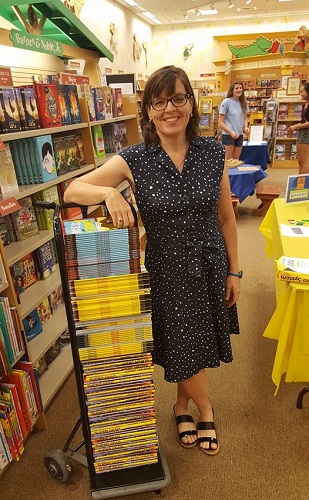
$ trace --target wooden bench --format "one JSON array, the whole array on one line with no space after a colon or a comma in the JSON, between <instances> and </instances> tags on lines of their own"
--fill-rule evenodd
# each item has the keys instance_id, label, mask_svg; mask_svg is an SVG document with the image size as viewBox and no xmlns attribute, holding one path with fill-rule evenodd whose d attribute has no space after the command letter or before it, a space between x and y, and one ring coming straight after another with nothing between
<instances>
[{"instance_id":1,"label":"wooden bench","mask_svg":"<svg viewBox=\"0 0 309 500\"><path fill-rule=\"evenodd\" d=\"M256 196L261 202L259 206L258 205L257 215L261 216L265 215L273 200L279 197L280 193L280 189L279 185L259 183L256 188Z\"/></svg>"},{"instance_id":2,"label":"wooden bench","mask_svg":"<svg viewBox=\"0 0 309 500\"><path fill-rule=\"evenodd\" d=\"M232 204L234 211L236 219L237 218L239 217L239 214L237 210L237 206L239 202L239 198L235 195L231 193L231 198Z\"/></svg>"}]
</instances>

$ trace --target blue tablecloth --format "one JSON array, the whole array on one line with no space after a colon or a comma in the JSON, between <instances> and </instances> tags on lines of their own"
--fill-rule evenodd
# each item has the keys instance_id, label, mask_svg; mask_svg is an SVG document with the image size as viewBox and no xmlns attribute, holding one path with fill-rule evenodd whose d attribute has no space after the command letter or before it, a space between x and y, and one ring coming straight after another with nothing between
<instances>
[{"instance_id":1,"label":"blue tablecloth","mask_svg":"<svg viewBox=\"0 0 309 500\"><path fill-rule=\"evenodd\" d=\"M231 192L236 195L239 199L240 203L244 201L246 197L254 194L255 188L256 183L265 178L268 177L267 173L262 169L254 171L239 171L238 168L230 168L228 170ZM253 165L242 164L241 167L246 167L251 168Z\"/></svg>"},{"instance_id":2,"label":"blue tablecloth","mask_svg":"<svg viewBox=\"0 0 309 500\"><path fill-rule=\"evenodd\" d=\"M267 169L267 164L270 160L269 155L267 144L266 142L263 142L259 145L251 145L246 141L244 141L241 153L240 158L244 163L248 164L261 166L262 169L265 170Z\"/></svg>"}]
</instances>

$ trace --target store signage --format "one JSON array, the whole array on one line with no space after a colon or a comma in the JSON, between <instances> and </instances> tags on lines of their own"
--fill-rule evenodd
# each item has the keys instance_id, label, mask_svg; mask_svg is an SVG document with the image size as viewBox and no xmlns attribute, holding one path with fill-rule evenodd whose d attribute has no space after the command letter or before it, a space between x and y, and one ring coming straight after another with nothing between
<instances>
[{"instance_id":1,"label":"store signage","mask_svg":"<svg viewBox=\"0 0 309 500\"><path fill-rule=\"evenodd\" d=\"M89 76L85 75L79 75L71 73L60 73L60 80L61 84L63 84L70 85L68 84L77 85L89 85Z\"/></svg>"},{"instance_id":2,"label":"store signage","mask_svg":"<svg viewBox=\"0 0 309 500\"><path fill-rule=\"evenodd\" d=\"M10 37L12 41L14 47L48 54L58 56L63 56L63 46L61 42L47 38L34 35L21 31L15 30L11 30L11 34Z\"/></svg>"},{"instance_id":3,"label":"store signage","mask_svg":"<svg viewBox=\"0 0 309 500\"><path fill-rule=\"evenodd\" d=\"M11 197L0 201L0 212L1 216L5 216L21 208L19 203L16 199L15 197Z\"/></svg>"},{"instance_id":4,"label":"store signage","mask_svg":"<svg viewBox=\"0 0 309 500\"><path fill-rule=\"evenodd\" d=\"M0 67L0 87L5 86L13 86L13 82L10 68L4 67Z\"/></svg>"},{"instance_id":5,"label":"store signage","mask_svg":"<svg viewBox=\"0 0 309 500\"><path fill-rule=\"evenodd\" d=\"M271 60L270 59L258 61L246 62L235 63L234 58L232 65L233 70L239 70L259 68L268 67L281 67L283 63L286 65L296 66L297 65L304 65L304 59L298 58L292 58L281 60L283 59L278 59L280 58Z\"/></svg>"},{"instance_id":6,"label":"store signage","mask_svg":"<svg viewBox=\"0 0 309 500\"><path fill-rule=\"evenodd\" d=\"M287 181L286 194L286 203L300 202L305 201L309 201L309 174L303 174L301 175L289 176Z\"/></svg>"}]
</instances>

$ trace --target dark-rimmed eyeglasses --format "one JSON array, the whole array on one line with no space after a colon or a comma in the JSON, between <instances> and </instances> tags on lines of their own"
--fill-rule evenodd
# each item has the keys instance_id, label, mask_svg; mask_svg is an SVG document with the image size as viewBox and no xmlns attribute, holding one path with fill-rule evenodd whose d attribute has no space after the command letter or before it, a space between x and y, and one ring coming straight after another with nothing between
<instances>
[{"instance_id":1,"label":"dark-rimmed eyeglasses","mask_svg":"<svg viewBox=\"0 0 309 500\"><path fill-rule=\"evenodd\" d=\"M155 110L160 111L166 109L167 106L170 101L172 103L174 107L180 107L184 106L187 102L190 96L191 95L184 93L186 94L177 94L170 98L156 98L151 100L150 103L151 107Z\"/></svg>"}]
</instances>

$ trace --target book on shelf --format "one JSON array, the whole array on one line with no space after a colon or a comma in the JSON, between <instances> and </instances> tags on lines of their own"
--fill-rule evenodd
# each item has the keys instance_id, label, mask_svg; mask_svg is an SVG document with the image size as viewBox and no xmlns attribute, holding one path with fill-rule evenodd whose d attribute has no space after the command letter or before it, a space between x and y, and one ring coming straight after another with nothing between
<instances>
[{"instance_id":1,"label":"book on shelf","mask_svg":"<svg viewBox=\"0 0 309 500\"><path fill-rule=\"evenodd\" d=\"M39 113L36 98L36 94L34 86L25 86L21 88L21 96L25 112L26 124L27 129L36 129L41 128Z\"/></svg>"},{"instance_id":2,"label":"book on shelf","mask_svg":"<svg viewBox=\"0 0 309 500\"><path fill-rule=\"evenodd\" d=\"M68 94L66 90L66 85L61 84L57 84L57 89L58 93L59 103L61 117L61 121L63 126L71 124L70 109L70 107L68 99Z\"/></svg>"},{"instance_id":3,"label":"book on shelf","mask_svg":"<svg viewBox=\"0 0 309 500\"><path fill-rule=\"evenodd\" d=\"M22 369L14 368L9 376L6 376L3 380L15 384L17 389L23 412L27 428L31 430L36 421L38 413L38 410L36 406L33 402L35 399L33 392L32 383L30 383L30 374Z\"/></svg>"},{"instance_id":4,"label":"book on shelf","mask_svg":"<svg viewBox=\"0 0 309 500\"><path fill-rule=\"evenodd\" d=\"M33 252L34 260L36 265L37 273L39 279L45 279L48 277L56 270L56 266L54 260L52 248L52 243L53 242L49 241L39 247Z\"/></svg>"},{"instance_id":5,"label":"book on shelf","mask_svg":"<svg viewBox=\"0 0 309 500\"><path fill-rule=\"evenodd\" d=\"M113 115L114 117L123 116L123 105L122 92L121 88L112 88L113 104Z\"/></svg>"},{"instance_id":6,"label":"book on shelf","mask_svg":"<svg viewBox=\"0 0 309 500\"><path fill-rule=\"evenodd\" d=\"M276 144L275 147L275 160L279 160L282 161L286 159L285 156L285 145L283 144Z\"/></svg>"},{"instance_id":7,"label":"book on shelf","mask_svg":"<svg viewBox=\"0 0 309 500\"><path fill-rule=\"evenodd\" d=\"M38 174L35 163L34 158L34 154L33 147L30 151L29 147L29 141L32 142L30 141L32 140L24 139L20 139L19 141L23 152L25 161L24 168L26 169L28 182L26 183L31 184L37 183L39 182L38 178Z\"/></svg>"},{"instance_id":8,"label":"book on shelf","mask_svg":"<svg viewBox=\"0 0 309 500\"><path fill-rule=\"evenodd\" d=\"M18 184L14 166L14 164L10 149L9 144L5 143L3 149L0 149L0 167L1 171L0 176L0 194L4 194L18 189Z\"/></svg>"},{"instance_id":9,"label":"book on shelf","mask_svg":"<svg viewBox=\"0 0 309 500\"><path fill-rule=\"evenodd\" d=\"M48 297L46 297L43 301L38 304L37 309L41 323L42 324L49 319L50 319L52 314L51 311L48 299Z\"/></svg>"},{"instance_id":10,"label":"book on shelf","mask_svg":"<svg viewBox=\"0 0 309 500\"><path fill-rule=\"evenodd\" d=\"M287 119L288 117L288 109L289 107L287 103L279 103L278 112L278 119Z\"/></svg>"},{"instance_id":11,"label":"book on shelf","mask_svg":"<svg viewBox=\"0 0 309 500\"><path fill-rule=\"evenodd\" d=\"M68 171L68 165L66 159L66 147L65 140L64 136L58 136L52 138L55 157L56 167L57 172L58 176Z\"/></svg>"},{"instance_id":12,"label":"book on shelf","mask_svg":"<svg viewBox=\"0 0 309 500\"><path fill-rule=\"evenodd\" d=\"M291 146L290 153L290 160L297 160L297 146L296 144L292 144Z\"/></svg>"},{"instance_id":13,"label":"book on shelf","mask_svg":"<svg viewBox=\"0 0 309 500\"><path fill-rule=\"evenodd\" d=\"M2 257L0 254L0 285L3 285L7 283L7 278L5 270L3 263Z\"/></svg>"},{"instance_id":14,"label":"book on shelf","mask_svg":"<svg viewBox=\"0 0 309 500\"><path fill-rule=\"evenodd\" d=\"M30 184L30 180L28 176L26 165L26 159L22 145L22 144L21 140L16 140L15 142L14 140L16 151L17 163L14 163L16 169L16 165L20 164L20 168L19 166L16 171L19 172L19 167L23 181L22 185L23 184ZM14 158L15 160L15 155Z\"/></svg>"},{"instance_id":15,"label":"book on shelf","mask_svg":"<svg viewBox=\"0 0 309 500\"><path fill-rule=\"evenodd\" d=\"M19 295L26 289L37 281L37 277L35 265L32 253L29 253L11 266L10 271L13 281L16 293Z\"/></svg>"},{"instance_id":16,"label":"book on shelf","mask_svg":"<svg viewBox=\"0 0 309 500\"><path fill-rule=\"evenodd\" d=\"M1 420L0 418L0 470L2 470L12 461L12 457L2 425Z\"/></svg>"},{"instance_id":17,"label":"book on shelf","mask_svg":"<svg viewBox=\"0 0 309 500\"><path fill-rule=\"evenodd\" d=\"M21 130L21 126L15 91L13 87L0 87L0 117L1 127L3 132L12 132Z\"/></svg>"},{"instance_id":18,"label":"book on shelf","mask_svg":"<svg viewBox=\"0 0 309 500\"><path fill-rule=\"evenodd\" d=\"M103 88L101 87L92 87L92 91L93 95L94 103L95 110L96 120L104 120L105 118L104 106L103 93Z\"/></svg>"},{"instance_id":19,"label":"book on shelf","mask_svg":"<svg viewBox=\"0 0 309 500\"><path fill-rule=\"evenodd\" d=\"M56 168L55 157L51 135L45 135L32 138L35 150L36 158L36 167L38 171L39 183L43 183L57 178L57 173Z\"/></svg>"},{"instance_id":20,"label":"book on shelf","mask_svg":"<svg viewBox=\"0 0 309 500\"><path fill-rule=\"evenodd\" d=\"M68 171L72 171L78 169L83 164L84 160L84 154L82 146L81 136L74 134L64 136L65 147L66 153L66 160L68 168ZM79 145L80 143L81 141L81 145Z\"/></svg>"},{"instance_id":21,"label":"book on shelf","mask_svg":"<svg viewBox=\"0 0 309 500\"><path fill-rule=\"evenodd\" d=\"M199 128L203 130L211 128L210 127L210 114L205 114L207 115L201 115L199 124Z\"/></svg>"},{"instance_id":22,"label":"book on shelf","mask_svg":"<svg viewBox=\"0 0 309 500\"><path fill-rule=\"evenodd\" d=\"M52 363L58 356L60 354L61 350L60 338L58 338L45 353L46 361L48 365Z\"/></svg>"},{"instance_id":23,"label":"book on shelf","mask_svg":"<svg viewBox=\"0 0 309 500\"><path fill-rule=\"evenodd\" d=\"M15 94L17 107L18 109L19 117L20 119L21 129L24 130L28 129L28 123L27 125L26 115L23 103L23 101L21 93L21 88L19 87L14 87Z\"/></svg>"},{"instance_id":24,"label":"book on shelf","mask_svg":"<svg viewBox=\"0 0 309 500\"><path fill-rule=\"evenodd\" d=\"M6 311L5 306L1 301L0 304L0 318L1 338L6 355L7 356L8 364L12 366L15 362L17 358L17 343L14 331L13 330Z\"/></svg>"},{"instance_id":25,"label":"book on shelf","mask_svg":"<svg viewBox=\"0 0 309 500\"><path fill-rule=\"evenodd\" d=\"M9 403L12 402L17 416L20 428L23 438L24 438L28 435L29 431L27 428L22 410L21 403L18 394L17 389L15 384L9 384L11 383L0 381L0 399L8 401Z\"/></svg>"},{"instance_id":26,"label":"book on shelf","mask_svg":"<svg viewBox=\"0 0 309 500\"><path fill-rule=\"evenodd\" d=\"M100 157L105 155L105 147L102 126L98 124L99 125L93 125L91 128L92 135L94 148L96 156Z\"/></svg>"},{"instance_id":27,"label":"book on shelf","mask_svg":"<svg viewBox=\"0 0 309 500\"><path fill-rule=\"evenodd\" d=\"M87 108L89 119L89 121L95 121L96 117L94 101L92 90L90 85L88 84L78 84L76 85L77 89L78 97L86 100Z\"/></svg>"},{"instance_id":28,"label":"book on shelf","mask_svg":"<svg viewBox=\"0 0 309 500\"><path fill-rule=\"evenodd\" d=\"M7 405L0 401L0 419L5 436L6 440L8 446L13 460L18 461L23 450L20 447L21 453L19 453L19 444L16 439L16 433L14 427L14 420L16 423L16 417L15 412L13 413L12 405Z\"/></svg>"},{"instance_id":29,"label":"book on shelf","mask_svg":"<svg viewBox=\"0 0 309 500\"><path fill-rule=\"evenodd\" d=\"M59 285L48 297L49 302L52 313L52 314L62 305L64 301L63 296L62 285Z\"/></svg>"},{"instance_id":30,"label":"book on shelf","mask_svg":"<svg viewBox=\"0 0 309 500\"><path fill-rule=\"evenodd\" d=\"M53 209L49 209L41 207L35 207L35 211L38 219L39 228L45 230L53 230L53 216L54 212ZM38 192L33 195L34 199L44 201L53 202L57 204L59 203L59 199L57 185L53 185L42 190Z\"/></svg>"},{"instance_id":31,"label":"book on shelf","mask_svg":"<svg viewBox=\"0 0 309 500\"><path fill-rule=\"evenodd\" d=\"M39 113L40 120L42 128L58 127L62 125L61 113L60 112L59 98L56 84L35 84L35 88Z\"/></svg>"},{"instance_id":32,"label":"book on shelf","mask_svg":"<svg viewBox=\"0 0 309 500\"><path fill-rule=\"evenodd\" d=\"M69 104L69 108L70 118L71 124L81 123L81 115L79 99L77 88L78 87L74 84L68 84L65 86L65 90L67 94L67 99Z\"/></svg>"},{"instance_id":33,"label":"book on shelf","mask_svg":"<svg viewBox=\"0 0 309 500\"><path fill-rule=\"evenodd\" d=\"M287 138L288 136L288 124L284 123L278 123L277 132L277 137L280 138Z\"/></svg>"},{"instance_id":34,"label":"book on shelf","mask_svg":"<svg viewBox=\"0 0 309 500\"><path fill-rule=\"evenodd\" d=\"M28 361L19 361L16 363L16 367L18 370L26 372L32 401L33 410L36 418L43 408L40 391L32 364Z\"/></svg>"},{"instance_id":35,"label":"book on shelf","mask_svg":"<svg viewBox=\"0 0 309 500\"><path fill-rule=\"evenodd\" d=\"M11 366L5 340L1 325L0 326L0 377L2 377L11 373Z\"/></svg>"},{"instance_id":36,"label":"book on shelf","mask_svg":"<svg viewBox=\"0 0 309 500\"><path fill-rule=\"evenodd\" d=\"M48 365L46 361L46 357L45 354L35 363L34 363L33 367L37 375L38 379L48 370Z\"/></svg>"},{"instance_id":37,"label":"book on shelf","mask_svg":"<svg viewBox=\"0 0 309 500\"><path fill-rule=\"evenodd\" d=\"M295 119L298 120L302 119L301 118L302 110L302 106L304 106L300 103L295 103L294 106L293 114Z\"/></svg>"},{"instance_id":38,"label":"book on shelf","mask_svg":"<svg viewBox=\"0 0 309 500\"><path fill-rule=\"evenodd\" d=\"M128 143L127 136L127 126L125 122L117 122L112 124L113 128L113 133L114 151L117 153L121 152L127 144Z\"/></svg>"},{"instance_id":39,"label":"book on shelf","mask_svg":"<svg viewBox=\"0 0 309 500\"><path fill-rule=\"evenodd\" d=\"M102 87L103 91L103 101L104 113L105 119L109 119L113 118L113 99L112 90L110 86L104 86Z\"/></svg>"},{"instance_id":40,"label":"book on shelf","mask_svg":"<svg viewBox=\"0 0 309 500\"><path fill-rule=\"evenodd\" d=\"M19 200L20 208L16 211L12 213L12 218L16 235L18 241L22 241L39 233L39 231L35 213L32 203L31 195Z\"/></svg>"},{"instance_id":41,"label":"book on shelf","mask_svg":"<svg viewBox=\"0 0 309 500\"><path fill-rule=\"evenodd\" d=\"M11 243L10 239L8 225L7 227L6 217L0 217L0 234L3 246L6 246L10 244Z\"/></svg>"}]
</instances>

